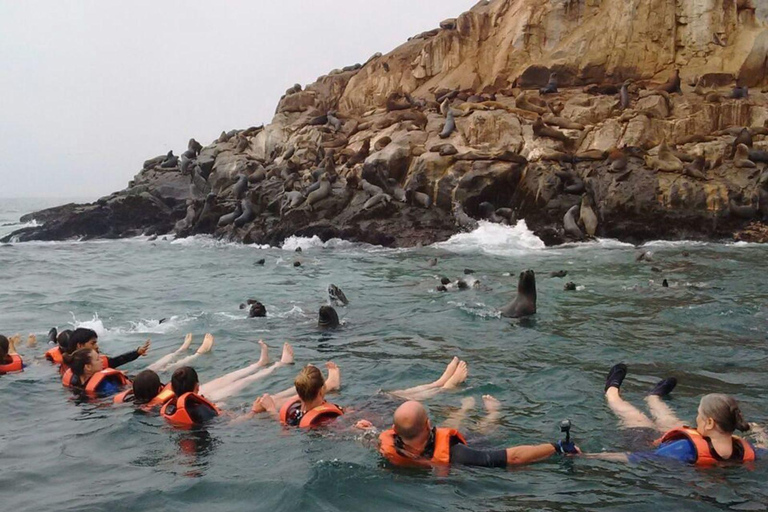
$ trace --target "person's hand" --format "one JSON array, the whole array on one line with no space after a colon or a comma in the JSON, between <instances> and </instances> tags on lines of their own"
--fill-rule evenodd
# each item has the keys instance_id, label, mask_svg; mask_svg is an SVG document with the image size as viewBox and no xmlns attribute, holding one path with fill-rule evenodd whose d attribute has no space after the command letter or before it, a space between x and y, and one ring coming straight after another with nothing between
<instances>
[{"instance_id":1,"label":"person's hand","mask_svg":"<svg viewBox=\"0 0 768 512\"><path fill-rule=\"evenodd\" d=\"M368 430L373 429L375 428L373 424L370 421L366 420L360 420L355 424L355 428L362 430Z\"/></svg>"},{"instance_id":2,"label":"person's hand","mask_svg":"<svg viewBox=\"0 0 768 512\"><path fill-rule=\"evenodd\" d=\"M556 453L562 455L576 455L581 453L581 450L572 442L568 442L561 440L551 444L555 449Z\"/></svg>"},{"instance_id":3,"label":"person's hand","mask_svg":"<svg viewBox=\"0 0 768 512\"><path fill-rule=\"evenodd\" d=\"M277 411L276 405L273 399L269 393L264 393L254 404L254 408L257 403L267 412L272 413L276 413Z\"/></svg>"},{"instance_id":4,"label":"person's hand","mask_svg":"<svg viewBox=\"0 0 768 512\"><path fill-rule=\"evenodd\" d=\"M146 342L137 349L137 353L141 356L146 356L147 353L151 345L151 341L149 338Z\"/></svg>"}]
</instances>

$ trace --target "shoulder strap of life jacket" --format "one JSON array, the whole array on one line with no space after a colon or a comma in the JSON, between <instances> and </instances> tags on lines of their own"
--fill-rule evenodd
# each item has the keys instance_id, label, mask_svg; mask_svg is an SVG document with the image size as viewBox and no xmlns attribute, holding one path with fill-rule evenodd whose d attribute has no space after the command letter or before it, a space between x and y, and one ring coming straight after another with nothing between
<instances>
[{"instance_id":1,"label":"shoulder strap of life jacket","mask_svg":"<svg viewBox=\"0 0 768 512\"><path fill-rule=\"evenodd\" d=\"M324 419L331 418L335 418L344 414L343 410L334 404L325 401L324 403L307 412L303 415L299 424L299 428L310 428L318 426Z\"/></svg>"},{"instance_id":2,"label":"shoulder strap of life jacket","mask_svg":"<svg viewBox=\"0 0 768 512\"><path fill-rule=\"evenodd\" d=\"M201 396L189 392L182 395L176 400L170 400L163 405L160 414L173 425L187 427L195 425L195 423L189 414L187 408L193 401L199 403L205 404L215 411L217 415L220 414L219 409L212 403Z\"/></svg>"},{"instance_id":3,"label":"shoulder strap of life jacket","mask_svg":"<svg viewBox=\"0 0 768 512\"><path fill-rule=\"evenodd\" d=\"M9 363L0 365L0 373L4 373L19 372L23 370L23 362L21 358L18 354L10 354L11 362Z\"/></svg>"},{"instance_id":4,"label":"shoulder strap of life jacket","mask_svg":"<svg viewBox=\"0 0 768 512\"><path fill-rule=\"evenodd\" d=\"M694 446L696 453L695 465L712 465L721 462L713 454L709 444L705 438L695 429L688 427L682 427L668 432L659 440L659 444L684 439L689 440ZM754 448L746 441L734 435L733 439L740 443L743 448L744 454L742 462L749 462L754 461L756 457Z\"/></svg>"},{"instance_id":5,"label":"shoulder strap of life jacket","mask_svg":"<svg viewBox=\"0 0 768 512\"><path fill-rule=\"evenodd\" d=\"M56 364L61 364L63 361L61 349L58 345L56 347L49 349L45 354L46 359Z\"/></svg>"},{"instance_id":6,"label":"shoulder strap of life jacket","mask_svg":"<svg viewBox=\"0 0 768 512\"><path fill-rule=\"evenodd\" d=\"M152 407L161 406L171 400L176 396L171 387L170 383L163 388L158 395L146 404L147 406Z\"/></svg>"},{"instance_id":7,"label":"shoulder strap of life jacket","mask_svg":"<svg viewBox=\"0 0 768 512\"><path fill-rule=\"evenodd\" d=\"M279 419L282 424L287 425L288 423L288 416L289 412L294 405L299 404L301 400L297 399L293 401L286 401L281 408L279 412Z\"/></svg>"},{"instance_id":8,"label":"shoulder strap of life jacket","mask_svg":"<svg viewBox=\"0 0 768 512\"><path fill-rule=\"evenodd\" d=\"M431 460L433 464L450 464L450 452L451 442L453 438L457 438L461 444L467 444L461 433L454 429L444 428L436 428L435 439L435 447L433 456Z\"/></svg>"}]
</instances>

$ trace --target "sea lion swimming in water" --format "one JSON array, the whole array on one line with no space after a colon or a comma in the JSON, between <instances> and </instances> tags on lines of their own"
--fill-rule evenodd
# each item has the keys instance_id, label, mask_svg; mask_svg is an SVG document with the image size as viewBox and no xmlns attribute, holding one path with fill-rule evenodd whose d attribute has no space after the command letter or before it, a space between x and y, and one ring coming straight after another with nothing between
<instances>
[{"instance_id":1,"label":"sea lion swimming in water","mask_svg":"<svg viewBox=\"0 0 768 512\"><path fill-rule=\"evenodd\" d=\"M261 302L257 301L253 301L249 300L250 308L248 314L249 318L263 317L267 316L266 308Z\"/></svg>"},{"instance_id":2,"label":"sea lion swimming in water","mask_svg":"<svg viewBox=\"0 0 768 512\"><path fill-rule=\"evenodd\" d=\"M329 306L323 306L319 309L318 318L318 327L328 329L339 327L339 318L337 313L333 307Z\"/></svg>"},{"instance_id":3,"label":"sea lion swimming in water","mask_svg":"<svg viewBox=\"0 0 768 512\"><path fill-rule=\"evenodd\" d=\"M328 289L329 299L331 303L341 306L345 306L349 304L349 302L346 296L343 291L334 284L329 284Z\"/></svg>"},{"instance_id":4,"label":"sea lion swimming in water","mask_svg":"<svg viewBox=\"0 0 768 512\"><path fill-rule=\"evenodd\" d=\"M533 270L527 270L520 273L516 298L509 304L500 310L502 316L510 318L518 318L535 314L537 312L536 307L537 296L536 291L535 274Z\"/></svg>"}]
</instances>

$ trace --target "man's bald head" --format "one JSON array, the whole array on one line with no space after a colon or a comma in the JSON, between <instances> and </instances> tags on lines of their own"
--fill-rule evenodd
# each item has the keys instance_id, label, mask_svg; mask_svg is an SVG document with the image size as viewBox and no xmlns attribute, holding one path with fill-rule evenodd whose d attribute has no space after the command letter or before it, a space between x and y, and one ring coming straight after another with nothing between
<instances>
[{"instance_id":1,"label":"man's bald head","mask_svg":"<svg viewBox=\"0 0 768 512\"><path fill-rule=\"evenodd\" d=\"M399 436L405 440L411 440L416 438L426 430L428 430L428 416L426 411L422 404L416 401L408 401L398 407L394 414L394 430Z\"/></svg>"}]
</instances>

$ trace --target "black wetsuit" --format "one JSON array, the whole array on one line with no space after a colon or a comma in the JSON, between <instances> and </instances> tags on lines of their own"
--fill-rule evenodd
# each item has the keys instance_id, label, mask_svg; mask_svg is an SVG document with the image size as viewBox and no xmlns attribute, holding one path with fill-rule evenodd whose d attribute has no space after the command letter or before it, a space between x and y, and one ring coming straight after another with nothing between
<instances>
[{"instance_id":1,"label":"black wetsuit","mask_svg":"<svg viewBox=\"0 0 768 512\"><path fill-rule=\"evenodd\" d=\"M136 349L135 351L128 352L115 357L107 357L108 363L110 368L114 369L136 360L141 356Z\"/></svg>"},{"instance_id":2,"label":"black wetsuit","mask_svg":"<svg viewBox=\"0 0 768 512\"><path fill-rule=\"evenodd\" d=\"M471 448L464 444L457 438L454 437L451 439L450 454L450 463L473 466L488 467L499 467L503 468L507 466L507 458L506 449L486 450L479 450ZM433 428L428 442L422 455L425 459L432 459L435 447L435 429Z\"/></svg>"}]
</instances>

